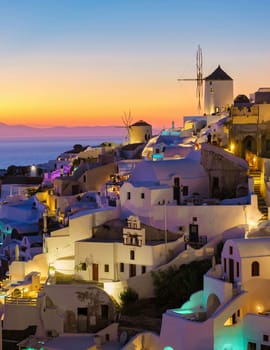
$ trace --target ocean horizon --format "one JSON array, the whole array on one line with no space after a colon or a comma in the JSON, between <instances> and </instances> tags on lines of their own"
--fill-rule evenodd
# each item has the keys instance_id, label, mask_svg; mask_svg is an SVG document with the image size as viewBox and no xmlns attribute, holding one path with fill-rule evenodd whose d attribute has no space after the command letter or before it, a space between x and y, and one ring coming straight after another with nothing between
<instances>
[{"instance_id":1,"label":"ocean horizon","mask_svg":"<svg viewBox=\"0 0 270 350\"><path fill-rule=\"evenodd\" d=\"M76 136L72 137L50 137L12 138L0 139L0 169L7 169L10 165L22 166L35 165L47 163L50 160L54 160L62 153L72 149L75 144L80 144L83 146L95 146L99 145L103 142L114 142L118 144L123 144L126 139L122 136L95 136L83 137Z\"/></svg>"}]
</instances>

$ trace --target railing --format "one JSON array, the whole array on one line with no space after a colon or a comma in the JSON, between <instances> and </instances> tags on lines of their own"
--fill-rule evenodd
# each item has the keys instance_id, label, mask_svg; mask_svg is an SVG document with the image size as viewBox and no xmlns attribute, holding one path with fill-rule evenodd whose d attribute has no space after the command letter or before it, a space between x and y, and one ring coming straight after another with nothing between
<instances>
[{"instance_id":1,"label":"railing","mask_svg":"<svg viewBox=\"0 0 270 350\"><path fill-rule=\"evenodd\" d=\"M37 298L19 298L9 297L5 297L5 304L14 305L23 305L36 306L37 304Z\"/></svg>"}]
</instances>

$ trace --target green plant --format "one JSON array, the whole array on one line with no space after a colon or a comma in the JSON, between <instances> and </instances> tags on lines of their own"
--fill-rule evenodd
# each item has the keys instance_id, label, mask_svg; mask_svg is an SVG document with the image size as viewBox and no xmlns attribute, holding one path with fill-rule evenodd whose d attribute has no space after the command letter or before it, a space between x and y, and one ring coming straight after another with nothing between
<instances>
[{"instance_id":1,"label":"green plant","mask_svg":"<svg viewBox=\"0 0 270 350\"><path fill-rule=\"evenodd\" d=\"M128 312L128 311L138 300L139 299L138 296L137 292L131 288L127 288L127 289L120 293L120 297L121 303L122 312L124 313Z\"/></svg>"},{"instance_id":2,"label":"green plant","mask_svg":"<svg viewBox=\"0 0 270 350\"><path fill-rule=\"evenodd\" d=\"M211 260L204 260L202 261L195 261L191 263L186 265L182 265L178 268L174 266L169 267L167 270L161 270L156 272L152 272L153 283L156 300L157 305L164 310L173 308L181 306L185 302L186 302L193 293L202 289L203 287L203 275L208 271L211 266Z\"/></svg>"}]
</instances>

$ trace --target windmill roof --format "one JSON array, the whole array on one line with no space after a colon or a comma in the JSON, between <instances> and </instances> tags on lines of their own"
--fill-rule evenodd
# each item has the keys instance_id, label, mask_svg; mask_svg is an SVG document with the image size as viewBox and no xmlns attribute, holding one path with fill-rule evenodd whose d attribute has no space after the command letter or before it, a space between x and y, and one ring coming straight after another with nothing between
<instances>
[{"instance_id":1,"label":"windmill roof","mask_svg":"<svg viewBox=\"0 0 270 350\"><path fill-rule=\"evenodd\" d=\"M214 72L213 72L208 76L204 79L207 80L234 80L225 72L224 72L220 66L221 65L219 65Z\"/></svg>"},{"instance_id":2,"label":"windmill roof","mask_svg":"<svg viewBox=\"0 0 270 350\"><path fill-rule=\"evenodd\" d=\"M131 125L132 126L152 126L146 122L142 120L140 120Z\"/></svg>"}]
</instances>

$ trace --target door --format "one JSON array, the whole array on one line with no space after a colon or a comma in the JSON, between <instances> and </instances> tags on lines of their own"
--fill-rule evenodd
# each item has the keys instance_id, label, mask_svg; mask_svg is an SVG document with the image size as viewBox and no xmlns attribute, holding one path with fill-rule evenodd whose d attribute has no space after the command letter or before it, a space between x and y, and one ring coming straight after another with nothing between
<instances>
[{"instance_id":1,"label":"door","mask_svg":"<svg viewBox=\"0 0 270 350\"><path fill-rule=\"evenodd\" d=\"M101 318L104 320L108 320L109 316L109 306L105 304L101 305Z\"/></svg>"},{"instance_id":2,"label":"door","mask_svg":"<svg viewBox=\"0 0 270 350\"><path fill-rule=\"evenodd\" d=\"M136 265L134 264L130 264L129 267L129 277L133 277L136 276Z\"/></svg>"},{"instance_id":3,"label":"door","mask_svg":"<svg viewBox=\"0 0 270 350\"><path fill-rule=\"evenodd\" d=\"M92 277L93 281L98 281L99 279L98 268L98 264L92 264Z\"/></svg>"},{"instance_id":4,"label":"door","mask_svg":"<svg viewBox=\"0 0 270 350\"><path fill-rule=\"evenodd\" d=\"M233 283L234 281L234 261L233 259L229 259L229 282Z\"/></svg>"}]
</instances>

